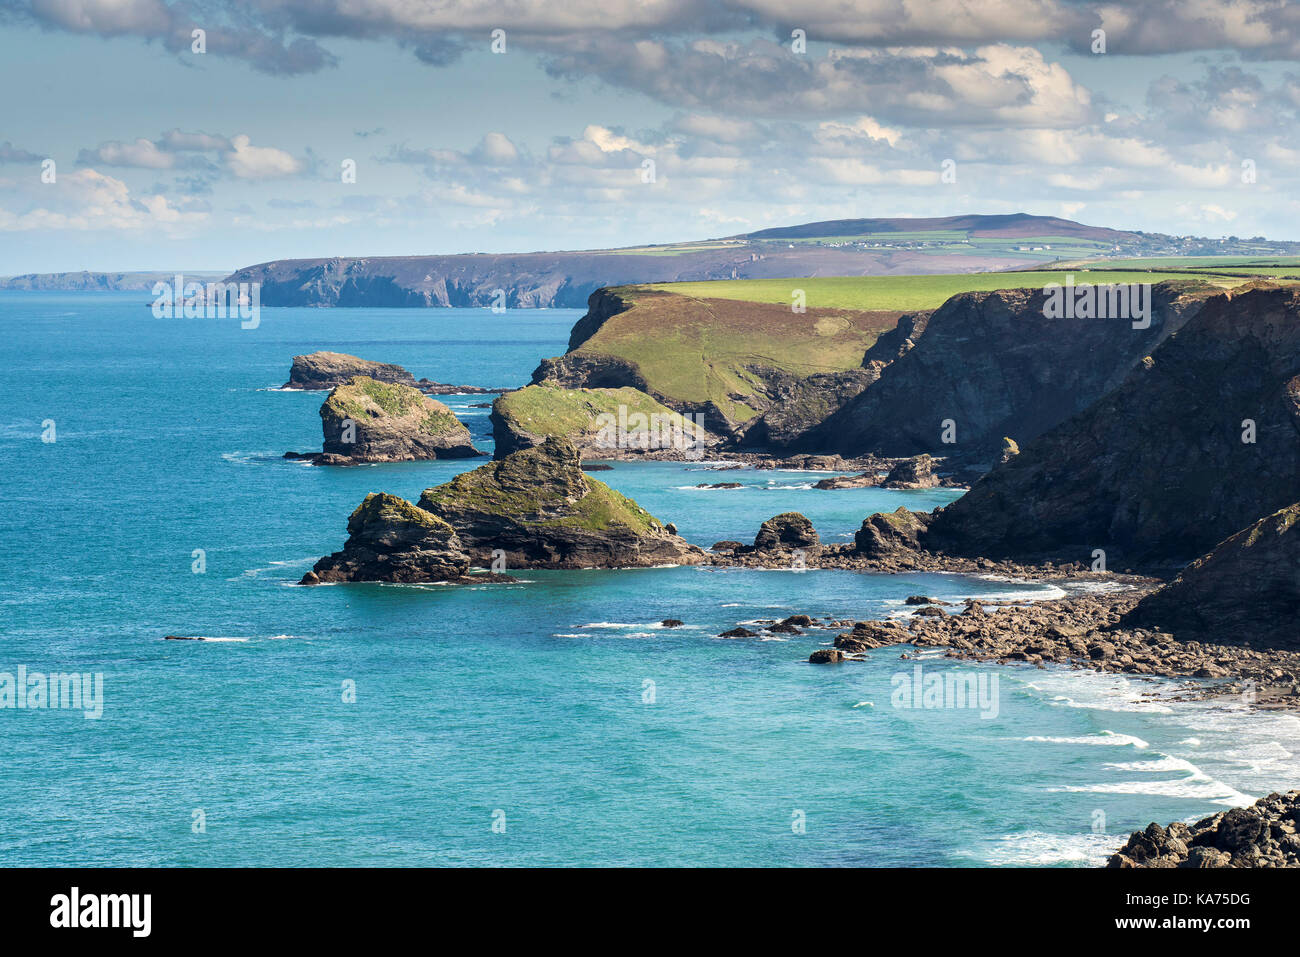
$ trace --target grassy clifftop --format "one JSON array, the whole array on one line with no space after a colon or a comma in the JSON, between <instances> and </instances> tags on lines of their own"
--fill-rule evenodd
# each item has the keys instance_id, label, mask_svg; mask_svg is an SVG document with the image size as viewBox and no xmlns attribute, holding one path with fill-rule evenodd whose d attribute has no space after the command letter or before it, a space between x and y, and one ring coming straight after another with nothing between
<instances>
[{"instance_id":1,"label":"grassy clifftop","mask_svg":"<svg viewBox=\"0 0 1300 957\"><path fill-rule=\"evenodd\" d=\"M790 281L783 281L787 290L785 304L692 296L650 287L622 287L609 291L627 303L627 309L608 318L574 350L580 359L605 356L632 364L653 395L676 409L713 404L733 423L753 419L767 403L761 397L767 386L762 369L772 369L797 377L859 368L866 350L898 321L901 311L895 308L872 311L837 308L808 308L804 313L793 313L789 301Z\"/></svg>"}]
</instances>

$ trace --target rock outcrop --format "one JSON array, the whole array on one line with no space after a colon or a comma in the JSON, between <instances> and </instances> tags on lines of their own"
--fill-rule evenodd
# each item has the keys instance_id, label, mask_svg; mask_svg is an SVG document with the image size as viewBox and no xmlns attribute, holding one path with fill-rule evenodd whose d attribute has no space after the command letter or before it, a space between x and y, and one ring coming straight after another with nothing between
<instances>
[{"instance_id":1,"label":"rock outcrop","mask_svg":"<svg viewBox=\"0 0 1300 957\"><path fill-rule=\"evenodd\" d=\"M417 383L412 374L399 365L362 359L351 355L328 351L320 351L293 357L289 381L284 384L284 389L311 390L331 390L357 376L366 376L377 381L405 385L415 389Z\"/></svg>"},{"instance_id":2,"label":"rock outcrop","mask_svg":"<svg viewBox=\"0 0 1300 957\"><path fill-rule=\"evenodd\" d=\"M1198 641L1300 650L1300 504L1294 504L1265 517L1232 536L1184 569L1176 580L1143 599L1124 620L1125 626L1158 628L1182 641Z\"/></svg>"},{"instance_id":3,"label":"rock outcrop","mask_svg":"<svg viewBox=\"0 0 1300 957\"><path fill-rule=\"evenodd\" d=\"M1121 386L1055 429L1021 445L1020 453L982 477L965 496L938 512L923 539L925 547L955 555L1021 559L1090 560L1095 550L1104 551L1108 567L1162 570L1187 563L1250 524L1296 501L1300 461L1300 289L1259 284L1211 298L1192 320L1135 368Z\"/></svg>"},{"instance_id":4,"label":"rock outcrop","mask_svg":"<svg viewBox=\"0 0 1300 957\"><path fill-rule=\"evenodd\" d=\"M1166 829L1153 821L1144 831L1135 832L1106 865L1110 868L1175 868L1262 867L1291 868L1300 866L1300 791L1270 794L1248 807L1231 809L1203 819L1191 825L1175 821Z\"/></svg>"},{"instance_id":5,"label":"rock outcrop","mask_svg":"<svg viewBox=\"0 0 1300 957\"><path fill-rule=\"evenodd\" d=\"M920 541L932 519L931 513L914 512L901 505L894 513L875 513L865 519L854 537L854 550L870 560L900 559L915 554L920 547Z\"/></svg>"},{"instance_id":6,"label":"rock outcrop","mask_svg":"<svg viewBox=\"0 0 1300 957\"><path fill-rule=\"evenodd\" d=\"M549 384L531 386L500 396L493 404L491 415L495 445L495 457L499 459L518 450L538 445L548 436L563 438L572 443L584 457L613 459L651 455L669 457L698 458L718 441L692 418L677 412L635 388L568 389Z\"/></svg>"},{"instance_id":7,"label":"rock outcrop","mask_svg":"<svg viewBox=\"0 0 1300 957\"><path fill-rule=\"evenodd\" d=\"M294 356L292 364L290 378L282 388L298 390L328 390L345 383L355 376L362 375L383 382L405 385L429 394L487 394L498 391L479 387L438 383L425 378L416 381L412 374L399 365L366 360L351 355L327 351L319 351L308 355Z\"/></svg>"},{"instance_id":8,"label":"rock outcrop","mask_svg":"<svg viewBox=\"0 0 1300 957\"><path fill-rule=\"evenodd\" d=\"M315 459L321 464L349 464L365 462L389 462L468 457L482 455L473 445L469 432L447 406L406 385L382 382L365 376L355 376L333 390L320 409L324 437L323 454Z\"/></svg>"},{"instance_id":9,"label":"rock outcrop","mask_svg":"<svg viewBox=\"0 0 1300 957\"><path fill-rule=\"evenodd\" d=\"M1045 298L1042 290L1022 289L964 293L953 297L932 314L915 344L881 370L880 379L806 435L803 448L853 455L910 456L925 452L948 455L960 452L996 462L1001 436L1012 435L1023 444L1092 404L1120 383L1132 368L1189 320L1216 289L1206 283L1170 282L1153 286L1150 327L1136 330L1127 319L1049 319L1044 314Z\"/></svg>"},{"instance_id":10,"label":"rock outcrop","mask_svg":"<svg viewBox=\"0 0 1300 957\"><path fill-rule=\"evenodd\" d=\"M456 531L470 560L484 564L501 557L508 568L640 567L703 562L705 553L675 534L636 503L582 472L579 451L564 438L547 437L543 442L459 475L444 485L424 490L418 506L449 523Z\"/></svg>"},{"instance_id":11,"label":"rock outcrop","mask_svg":"<svg viewBox=\"0 0 1300 957\"><path fill-rule=\"evenodd\" d=\"M809 549L820 545L820 538L811 521L800 512L788 512L777 515L763 522L752 546L757 551Z\"/></svg>"},{"instance_id":12,"label":"rock outcrop","mask_svg":"<svg viewBox=\"0 0 1300 957\"><path fill-rule=\"evenodd\" d=\"M349 537L342 550L319 560L303 578L301 584L371 581L412 583L419 582L468 582L470 562L453 528L443 520L398 497L383 493L371 493L353 513L348 522Z\"/></svg>"},{"instance_id":13,"label":"rock outcrop","mask_svg":"<svg viewBox=\"0 0 1300 957\"><path fill-rule=\"evenodd\" d=\"M882 484L885 488L906 490L927 489L937 487L940 483L939 478L932 473L934 459L926 453L902 461L892 468Z\"/></svg>"}]
</instances>

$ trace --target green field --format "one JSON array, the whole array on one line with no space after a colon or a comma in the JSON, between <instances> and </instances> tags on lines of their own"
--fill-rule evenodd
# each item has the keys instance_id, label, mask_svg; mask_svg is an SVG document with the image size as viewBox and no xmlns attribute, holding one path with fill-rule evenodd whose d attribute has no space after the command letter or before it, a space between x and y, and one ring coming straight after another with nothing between
<instances>
[{"instance_id":1,"label":"green field","mask_svg":"<svg viewBox=\"0 0 1300 957\"><path fill-rule=\"evenodd\" d=\"M1006 288L1037 287L1063 280L1063 271L1039 270L1033 271L905 276L831 277L820 278L733 280L657 284L645 287L701 299L717 299L790 304L794 289L805 290L807 308L843 309L867 311L909 311L935 309L952 296L966 291L987 291ZM1191 279L1214 282L1226 286L1238 284L1230 279L1188 271L1180 272L1090 271L1084 268L1075 268L1076 282L1107 283L1157 282L1175 279Z\"/></svg>"}]
</instances>

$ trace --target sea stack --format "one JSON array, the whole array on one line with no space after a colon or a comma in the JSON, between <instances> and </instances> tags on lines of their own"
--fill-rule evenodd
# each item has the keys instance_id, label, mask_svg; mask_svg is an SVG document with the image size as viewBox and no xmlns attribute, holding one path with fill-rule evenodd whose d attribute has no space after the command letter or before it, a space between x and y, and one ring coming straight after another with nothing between
<instances>
[{"instance_id":1,"label":"sea stack","mask_svg":"<svg viewBox=\"0 0 1300 957\"><path fill-rule=\"evenodd\" d=\"M320 464L351 464L369 462L390 462L469 457L483 454L474 447L468 430L447 406L406 385L384 382L365 376L356 376L333 390L320 410L324 437L323 454L315 459Z\"/></svg>"},{"instance_id":2,"label":"sea stack","mask_svg":"<svg viewBox=\"0 0 1300 957\"><path fill-rule=\"evenodd\" d=\"M507 568L609 568L702 563L704 551L691 545L630 499L583 473L577 448L565 438L548 437L537 446L523 449L458 476L446 484L425 490L417 505L453 526L469 557L477 563L504 561Z\"/></svg>"}]
</instances>

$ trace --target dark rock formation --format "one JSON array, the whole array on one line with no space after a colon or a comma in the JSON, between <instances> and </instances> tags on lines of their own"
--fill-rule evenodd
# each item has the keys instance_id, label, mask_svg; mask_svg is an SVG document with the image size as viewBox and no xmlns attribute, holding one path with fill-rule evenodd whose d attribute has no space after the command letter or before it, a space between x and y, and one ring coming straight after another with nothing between
<instances>
[{"instance_id":1,"label":"dark rock formation","mask_svg":"<svg viewBox=\"0 0 1300 957\"><path fill-rule=\"evenodd\" d=\"M348 522L349 537L342 550L320 560L302 579L302 584L367 581L404 582L467 582L470 563L454 530L446 522L398 497L382 493L371 493L354 512Z\"/></svg>"},{"instance_id":2,"label":"dark rock formation","mask_svg":"<svg viewBox=\"0 0 1300 957\"><path fill-rule=\"evenodd\" d=\"M1110 567L1161 568L1190 561L1256 520L1296 501L1300 459L1300 290L1257 284L1252 288L1211 298L1200 312L1131 373L1122 385L1077 416L1022 446L1021 452L980 479L965 496L938 512L924 538L925 547L955 555L1088 561L1096 548L1104 551ZM1126 328L1112 327L1111 335L1126 336Z\"/></svg>"},{"instance_id":3,"label":"dark rock formation","mask_svg":"<svg viewBox=\"0 0 1300 957\"><path fill-rule=\"evenodd\" d=\"M804 435L861 393L880 377L878 364L872 367L832 373L820 373L802 377L766 366L753 365L747 370L763 379L772 406L746 425L736 435L737 444L744 447L760 448L777 453L788 450L804 450Z\"/></svg>"},{"instance_id":4,"label":"dark rock formation","mask_svg":"<svg viewBox=\"0 0 1300 957\"><path fill-rule=\"evenodd\" d=\"M684 626L684 621L677 619L663 619L660 624L666 628L674 628Z\"/></svg>"},{"instance_id":5,"label":"dark rock formation","mask_svg":"<svg viewBox=\"0 0 1300 957\"><path fill-rule=\"evenodd\" d=\"M810 520L798 512L786 512L773 517L762 524L754 542L753 548L758 551L801 549L811 548L820 544L820 539Z\"/></svg>"},{"instance_id":6,"label":"dark rock formation","mask_svg":"<svg viewBox=\"0 0 1300 957\"><path fill-rule=\"evenodd\" d=\"M292 364L290 378L282 388L302 390L323 390L332 389L359 375L367 376L378 381L403 385L415 388L427 394L487 394L499 391L472 386L462 386L439 383L423 378L417 381L407 370L396 364L375 362L346 354L327 351L320 351L307 355L294 356Z\"/></svg>"},{"instance_id":7,"label":"dark rock formation","mask_svg":"<svg viewBox=\"0 0 1300 957\"><path fill-rule=\"evenodd\" d=\"M324 435L323 456L316 460L321 464L349 464L359 462L388 462L476 456L483 454L473 447L469 432L447 406L406 385L381 382L365 376L356 376L334 389L320 410Z\"/></svg>"},{"instance_id":8,"label":"dark rock formation","mask_svg":"<svg viewBox=\"0 0 1300 957\"><path fill-rule=\"evenodd\" d=\"M831 649L820 649L813 652L808 659L810 663L824 664L829 663L841 663L844 659L844 653L839 649L833 648Z\"/></svg>"},{"instance_id":9,"label":"dark rock formation","mask_svg":"<svg viewBox=\"0 0 1300 957\"><path fill-rule=\"evenodd\" d=\"M1300 650L1300 504L1295 504L1271 514L1234 535L1184 569L1176 580L1142 600L1123 621L1128 626L1155 628L1169 632L1182 641L1203 641Z\"/></svg>"},{"instance_id":10,"label":"dark rock formation","mask_svg":"<svg viewBox=\"0 0 1300 957\"><path fill-rule=\"evenodd\" d=\"M1125 319L1049 319L1044 316L1044 294L1039 290L1017 289L956 295L932 314L917 343L881 371L879 380L808 434L803 447L857 455L869 453L896 456L963 451L995 461L1000 437L1013 434L1022 444L1081 411L1119 384L1131 369L1196 313L1215 287L1194 283L1161 283L1152 288L1153 303L1150 328L1136 329ZM944 421L952 420L956 442L944 444Z\"/></svg>"},{"instance_id":11,"label":"dark rock formation","mask_svg":"<svg viewBox=\"0 0 1300 957\"><path fill-rule=\"evenodd\" d=\"M1270 794L1248 807L1231 809L1203 819L1191 826L1176 821L1166 829L1153 822L1143 831L1134 832L1121 849L1108 860L1108 868L1161 868L1268 867L1289 868L1300 866L1300 791Z\"/></svg>"},{"instance_id":12,"label":"dark rock formation","mask_svg":"<svg viewBox=\"0 0 1300 957\"><path fill-rule=\"evenodd\" d=\"M511 568L639 567L672 564L693 564L703 561L703 551L674 534L639 505L581 471L578 449L564 439L548 438L542 443L459 475L446 484L425 490L418 505L454 527L467 554L476 562L487 563L495 553Z\"/></svg>"},{"instance_id":13,"label":"dark rock formation","mask_svg":"<svg viewBox=\"0 0 1300 957\"><path fill-rule=\"evenodd\" d=\"M720 633L718 637L735 638L745 638L758 637L757 633L740 626L736 627Z\"/></svg>"},{"instance_id":14,"label":"dark rock formation","mask_svg":"<svg viewBox=\"0 0 1300 957\"><path fill-rule=\"evenodd\" d=\"M877 472L871 471L849 476L837 476L817 481L813 487L822 490L833 490L857 488L874 487L881 485L884 477Z\"/></svg>"},{"instance_id":15,"label":"dark rock formation","mask_svg":"<svg viewBox=\"0 0 1300 957\"><path fill-rule=\"evenodd\" d=\"M925 531L932 519L931 513L912 512L901 505L894 513L877 513L868 517L854 536L855 551L868 558L875 559L894 558L914 554L919 547L920 537Z\"/></svg>"},{"instance_id":16,"label":"dark rock formation","mask_svg":"<svg viewBox=\"0 0 1300 957\"><path fill-rule=\"evenodd\" d=\"M936 487L940 484L939 479L932 473L933 459L928 453L903 460L892 468L882 484L884 488L899 489L926 489Z\"/></svg>"},{"instance_id":17,"label":"dark rock formation","mask_svg":"<svg viewBox=\"0 0 1300 957\"><path fill-rule=\"evenodd\" d=\"M414 388L418 385L412 374L399 365L372 361L341 353L326 351L319 351L306 355L301 355L293 357L290 378L282 388L304 390L329 390L347 382L355 376L366 376L377 381L400 384Z\"/></svg>"}]
</instances>

